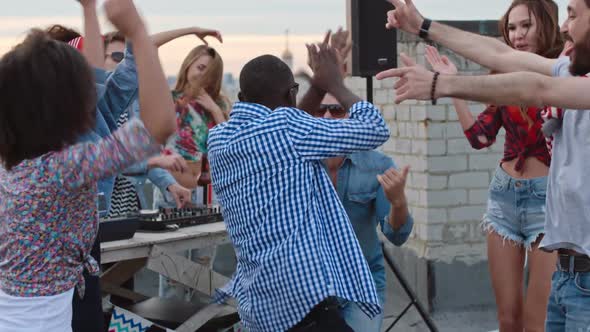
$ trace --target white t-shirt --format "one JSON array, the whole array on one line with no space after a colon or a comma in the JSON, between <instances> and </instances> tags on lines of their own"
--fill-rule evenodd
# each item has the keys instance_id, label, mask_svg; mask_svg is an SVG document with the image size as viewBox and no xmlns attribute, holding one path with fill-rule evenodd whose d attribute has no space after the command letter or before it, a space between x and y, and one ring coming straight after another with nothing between
<instances>
[{"instance_id":1,"label":"white t-shirt","mask_svg":"<svg viewBox=\"0 0 590 332\"><path fill-rule=\"evenodd\" d=\"M17 297L11 296L5 293L0 289L0 332L71 332L72 314L72 302L74 290L73 288L68 291L54 296L40 297Z\"/></svg>"},{"instance_id":2,"label":"white t-shirt","mask_svg":"<svg viewBox=\"0 0 590 332\"><path fill-rule=\"evenodd\" d=\"M540 246L550 250L562 248L571 249L590 256L590 177L586 172L586 167L590 167L590 110L568 110L564 112L563 123L562 127L554 133L554 138L552 160L548 178L548 185L546 203L546 213L545 236ZM553 75L557 77L572 77L569 71L570 59L562 56L556 63L553 69Z\"/></svg>"}]
</instances>

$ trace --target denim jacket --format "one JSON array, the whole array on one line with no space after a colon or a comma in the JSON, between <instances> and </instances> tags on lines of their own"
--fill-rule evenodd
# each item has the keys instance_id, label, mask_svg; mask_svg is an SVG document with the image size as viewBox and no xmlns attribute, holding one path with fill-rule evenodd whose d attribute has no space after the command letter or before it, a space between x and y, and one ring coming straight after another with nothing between
<instances>
[{"instance_id":1,"label":"denim jacket","mask_svg":"<svg viewBox=\"0 0 590 332\"><path fill-rule=\"evenodd\" d=\"M350 220L375 282L379 298L384 304L386 287L384 259L376 228L378 224L386 238L396 246L400 246L406 242L413 228L413 219L410 215L403 226L397 231L393 230L389 223L390 202L386 198L385 194L376 177L395 165L392 159L379 152L371 151L354 153L347 156L338 172L336 190Z\"/></svg>"},{"instance_id":2,"label":"denim jacket","mask_svg":"<svg viewBox=\"0 0 590 332\"><path fill-rule=\"evenodd\" d=\"M101 69L95 68L95 75L97 94L96 124L94 129L79 138L78 142L95 142L102 138L106 137L116 130L117 120L124 110L125 111L136 97L138 88L136 65L131 45L128 42L125 52L124 60L119 64L114 72L107 72ZM108 211L110 205L110 201L114 185L114 177L102 179L98 183L98 191L104 193Z\"/></svg>"}]
</instances>

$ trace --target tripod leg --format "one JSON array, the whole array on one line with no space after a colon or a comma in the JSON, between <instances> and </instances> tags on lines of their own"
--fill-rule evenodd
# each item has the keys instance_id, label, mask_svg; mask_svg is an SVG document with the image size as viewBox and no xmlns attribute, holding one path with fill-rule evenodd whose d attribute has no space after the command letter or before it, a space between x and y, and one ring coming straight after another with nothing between
<instances>
[{"instance_id":1,"label":"tripod leg","mask_svg":"<svg viewBox=\"0 0 590 332\"><path fill-rule=\"evenodd\" d=\"M414 291L412 290L407 281L397 266L397 265L389 255L385 249L385 244L382 243L382 248L385 260L387 264L390 268L398 280L400 284L410 299L411 301L410 305L414 304L424 322L428 327L431 332L438 332L437 328L427 312L418 299ZM406 310L396 319L395 324L405 314L407 310Z\"/></svg>"},{"instance_id":2,"label":"tripod leg","mask_svg":"<svg viewBox=\"0 0 590 332\"><path fill-rule=\"evenodd\" d=\"M397 323L405 314L411 307L414 303L412 302L410 302L402 311L396 318L388 328L385 332L389 332Z\"/></svg>"}]
</instances>

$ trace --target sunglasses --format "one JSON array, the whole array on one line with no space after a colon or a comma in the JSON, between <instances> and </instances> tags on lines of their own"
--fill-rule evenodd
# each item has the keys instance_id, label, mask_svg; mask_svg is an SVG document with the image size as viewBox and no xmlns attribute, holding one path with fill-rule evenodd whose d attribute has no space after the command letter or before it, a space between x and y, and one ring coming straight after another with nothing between
<instances>
[{"instance_id":1,"label":"sunglasses","mask_svg":"<svg viewBox=\"0 0 590 332\"><path fill-rule=\"evenodd\" d=\"M348 111L340 105L336 104L321 104L318 108L314 113L315 118L316 117L324 117L325 113L329 111L332 117L335 118L343 118L347 115Z\"/></svg>"},{"instance_id":2,"label":"sunglasses","mask_svg":"<svg viewBox=\"0 0 590 332\"><path fill-rule=\"evenodd\" d=\"M111 53L106 55L107 59L109 56L114 62L119 63L124 59L124 53L122 52L113 52Z\"/></svg>"},{"instance_id":3,"label":"sunglasses","mask_svg":"<svg viewBox=\"0 0 590 332\"><path fill-rule=\"evenodd\" d=\"M300 84L296 83L288 90L290 94L293 93L295 95L297 95L299 91L299 85Z\"/></svg>"}]
</instances>

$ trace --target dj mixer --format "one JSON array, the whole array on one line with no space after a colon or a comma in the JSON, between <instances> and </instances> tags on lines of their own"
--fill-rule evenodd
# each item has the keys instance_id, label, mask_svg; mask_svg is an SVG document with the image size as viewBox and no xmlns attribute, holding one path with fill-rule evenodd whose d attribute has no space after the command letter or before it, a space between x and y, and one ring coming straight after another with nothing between
<instances>
[{"instance_id":1,"label":"dj mixer","mask_svg":"<svg viewBox=\"0 0 590 332\"><path fill-rule=\"evenodd\" d=\"M132 238L137 230L153 232L169 231L173 231L182 227L186 227L218 222L223 221L219 206L200 206L202 207L180 208L162 208L155 210L143 210L123 216L114 218L104 218L100 220L99 229L99 236L100 242L105 242Z\"/></svg>"}]
</instances>

